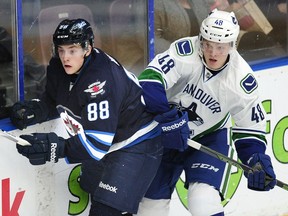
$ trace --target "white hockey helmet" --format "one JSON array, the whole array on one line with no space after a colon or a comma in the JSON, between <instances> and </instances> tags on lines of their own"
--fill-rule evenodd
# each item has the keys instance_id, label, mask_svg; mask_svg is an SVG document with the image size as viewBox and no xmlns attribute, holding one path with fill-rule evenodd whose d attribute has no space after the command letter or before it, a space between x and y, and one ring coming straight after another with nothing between
<instances>
[{"instance_id":1,"label":"white hockey helmet","mask_svg":"<svg viewBox=\"0 0 288 216\"><path fill-rule=\"evenodd\" d=\"M199 34L200 42L203 38L209 41L220 43L227 43L232 42L232 47L236 47L236 43L240 28L234 12L230 12L222 11L215 9L208 15L209 16L205 19L204 19L201 25L200 30L200 36Z\"/></svg>"}]
</instances>

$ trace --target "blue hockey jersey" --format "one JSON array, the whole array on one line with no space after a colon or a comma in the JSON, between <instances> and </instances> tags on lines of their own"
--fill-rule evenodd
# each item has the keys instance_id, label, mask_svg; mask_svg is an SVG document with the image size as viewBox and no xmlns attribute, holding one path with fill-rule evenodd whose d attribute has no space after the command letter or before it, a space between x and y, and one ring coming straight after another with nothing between
<instances>
[{"instance_id":1,"label":"blue hockey jersey","mask_svg":"<svg viewBox=\"0 0 288 216\"><path fill-rule=\"evenodd\" d=\"M154 137L159 134L157 122L153 121L153 115L145 111L145 104L142 94L142 90L135 76L122 67L120 63L112 57L100 50L95 48L86 60L79 74L75 75L70 75L66 74L59 58L52 58L47 69L47 81L46 90L40 101L44 103L49 107L50 117L55 115L56 111L56 107L71 137L67 139L66 154L68 162L73 163L77 163L92 159L99 160L109 152L134 145L146 139Z\"/></svg>"}]
</instances>

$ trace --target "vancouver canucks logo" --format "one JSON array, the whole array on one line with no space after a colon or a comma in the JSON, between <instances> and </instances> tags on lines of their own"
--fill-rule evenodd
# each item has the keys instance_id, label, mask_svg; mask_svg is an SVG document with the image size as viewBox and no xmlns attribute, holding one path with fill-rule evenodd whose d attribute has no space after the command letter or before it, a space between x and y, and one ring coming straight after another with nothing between
<instances>
[{"instance_id":1,"label":"vancouver canucks logo","mask_svg":"<svg viewBox=\"0 0 288 216\"><path fill-rule=\"evenodd\" d=\"M232 18L231 16L233 24L237 25L238 21L237 21L236 17L232 16Z\"/></svg>"},{"instance_id":2,"label":"vancouver canucks logo","mask_svg":"<svg viewBox=\"0 0 288 216\"><path fill-rule=\"evenodd\" d=\"M97 81L97 82L90 84L86 90L83 91L91 94L91 96L97 96L99 94L104 94L105 92L104 87L106 83L106 81L100 82L101 81Z\"/></svg>"},{"instance_id":3,"label":"vancouver canucks logo","mask_svg":"<svg viewBox=\"0 0 288 216\"><path fill-rule=\"evenodd\" d=\"M204 120L198 115L196 111L197 109L197 104L194 102L192 102L189 107L185 108L183 108L181 109L188 112L188 117L189 121L193 122L195 125L200 126L203 124L204 124ZM182 106L181 100L180 102L180 106Z\"/></svg>"},{"instance_id":4,"label":"vancouver canucks logo","mask_svg":"<svg viewBox=\"0 0 288 216\"><path fill-rule=\"evenodd\" d=\"M256 80L252 74L248 74L243 80L242 78L241 85L242 89L247 93L249 94L253 92L258 86L258 85Z\"/></svg>"},{"instance_id":5,"label":"vancouver canucks logo","mask_svg":"<svg viewBox=\"0 0 288 216\"><path fill-rule=\"evenodd\" d=\"M182 40L184 41L180 41L175 44L178 55L183 56L187 56L192 54L193 53L193 49L192 44L190 40Z\"/></svg>"}]
</instances>

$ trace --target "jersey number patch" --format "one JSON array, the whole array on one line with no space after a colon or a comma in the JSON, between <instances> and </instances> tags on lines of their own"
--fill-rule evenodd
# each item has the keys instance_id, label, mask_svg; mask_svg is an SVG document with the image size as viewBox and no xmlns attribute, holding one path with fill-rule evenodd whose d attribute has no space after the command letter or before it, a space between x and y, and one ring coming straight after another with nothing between
<instances>
[{"instance_id":1,"label":"jersey number patch","mask_svg":"<svg viewBox=\"0 0 288 216\"><path fill-rule=\"evenodd\" d=\"M169 72L171 68L173 68L175 65L174 61L171 59L169 55L166 55L164 56L160 58L159 58L158 62L161 66L161 69L165 74Z\"/></svg>"},{"instance_id":2,"label":"jersey number patch","mask_svg":"<svg viewBox=\"0 0 288 216\"><path fill-rule=\"evenodd\" d=\"M264 115L262 110L259 104L257 104L257 106L252 108L252 114L251 119L252 121L256 121L258 124L258 122L263 120L264 119Z\"/></svg>"},{"instance_id":3,"label":"jersey number patch","mask_svg":"<svg viewBox=\"0 0 288 216\"><path fill-rule=\"evenodd\" d=\"M88 120L91 121L95 121L99 118L103 120L104 119L108 119L110 115L109 114L109 103L106 99L105 101L101 101L99 104L95 103L92 103L87 106Z\"/></svg>"}]
</instances>

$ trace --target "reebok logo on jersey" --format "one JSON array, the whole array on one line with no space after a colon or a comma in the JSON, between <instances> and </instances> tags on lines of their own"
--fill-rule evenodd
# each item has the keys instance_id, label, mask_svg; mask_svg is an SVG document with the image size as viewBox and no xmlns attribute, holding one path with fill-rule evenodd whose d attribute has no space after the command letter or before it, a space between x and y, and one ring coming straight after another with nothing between
<instances>
[{"instance_id":1,"label":"reebok logo on jersey","mask_svg":"<svg viewBox=\"0 0 288 216\"><path fill-rule=\"evenodd\" d=\"M192 44L190 40L183 40L185 41L181 41L175 44L178 55L183 56L191 55L193 53L193 49Z\"/></svg>"},{"instance_id":2,"label":"reebok logo on jersey","mask_svg":"<svg viewBox=\"0 0 288 216\"><path fill-rule=\"evenodd\" d=\"M99 187L112 192L115 193L117 193L118 188L114 186L110 186L109 184L105 184L101 181L100 180Z\"/></svg>"},{"instance_id":3,"label":"reebok logo on jersey","mask_svg":"<svg viewBox=\"0 0 288 216\"><path fill-rule=\"evenodd\" d=\"M56 159L56 155L57 143L51 143L50 158L50 162L56 163L57 162Z\"/></svg>"},{"instance_id":4,"label":"reebok logo on jersey","mask_svg":"<svg viewBox=\"0 0 288 216\"><path fill-rule=\"evenodd\" d=\"M163 126L161 127L163 132L168 132L179 128L183 126L186 122L187 122L184 118L181 122L172 124L173 125L167 126Z\"/></svg>"},{"instance_id":5,"label":"reebok logo on jersey","mask_svg":"<svg viewBox=\"0 0 288 216\"><path fill-rule=\"evenodd\" d=\"M248 74L241 82L241 86L244 91L249 94L255 90L258 86L257 82L256 80L252 74Z\"/></svg>"}]
</instances>

